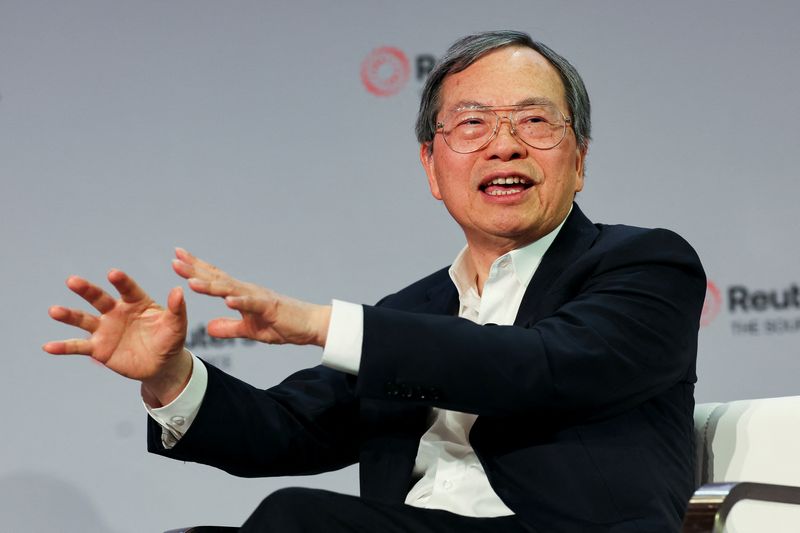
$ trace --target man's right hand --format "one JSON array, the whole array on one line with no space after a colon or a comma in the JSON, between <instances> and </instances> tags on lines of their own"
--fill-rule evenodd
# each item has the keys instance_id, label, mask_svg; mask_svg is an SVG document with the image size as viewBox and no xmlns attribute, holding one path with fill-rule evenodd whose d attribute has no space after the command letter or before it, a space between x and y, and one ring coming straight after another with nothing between
<instances>
[{"instance_id":1,"label":"man's right hand","mask_svg":"<svg viewBox=\"0 0 800 533\"><path fill-rule=\"evenodd\" d=\"M187 317L182 288L172 288L168 296L166 310L156 303L126 274L119 270L110 270L108 279L121 296L116 299L99 287L78 276L70 276L66 282L68 288L83 298L98 311L99 315L60 306L51 306L48 313L53 319L82 329L90 334L88 338L48 342L42 348L47 352L55 355L74 354L87 355L122 376L141 381L143 398L152 407L160 407L170 402L180 394L191 377L192 357L184 348L187 329Z\"/></svg>"}]
</instances>

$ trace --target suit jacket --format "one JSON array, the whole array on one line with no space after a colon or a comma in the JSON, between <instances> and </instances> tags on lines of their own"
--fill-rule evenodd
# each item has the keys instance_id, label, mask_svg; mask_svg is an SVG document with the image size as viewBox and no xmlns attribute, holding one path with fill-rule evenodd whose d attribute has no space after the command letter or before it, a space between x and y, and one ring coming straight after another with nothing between
<instances>
[{"instance_id":1,"label":"suit jacket","mask_svg":"<svg viewBox=\"0 0 800 533\"><path fill-rule=\"evenodd\" d=\"M240 476L295 475L328 471L359 462L362 496L401 503L413 483L412 469L431 406L479 414L469 438L497 495L535 532L610 532L677 531L694 485L693 408L698 323L707 283L697 255L685 241L670 231L591 223L576 205L538 268L526 292L513 326L479 325L457 317L458 296L445 268L364 309L364 336L359 376L352 376L321 366L299 372L269 390L259 390L210 366L207 393L194 424L174 448L165 451L160 442L161 428L150 421L149 451L175 458L213 465Z\"/></svg>"}]
</instances>

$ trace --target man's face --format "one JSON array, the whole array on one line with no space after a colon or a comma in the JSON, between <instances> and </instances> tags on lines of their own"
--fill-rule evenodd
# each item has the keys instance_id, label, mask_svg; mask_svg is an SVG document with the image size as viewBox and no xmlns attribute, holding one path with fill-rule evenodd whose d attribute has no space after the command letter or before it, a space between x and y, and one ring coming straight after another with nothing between
<instances>
[{"instance_id":1,"label":"man's face","mask_svg":"<svg viewBox=\"0 0 800 533\"><path fill-rule=\"evenodd\" d=\"M435 135L432 153L428 153L427 146L421 146L421 159L426 171L433 196L443 202L450 213L463 229L470 246L508 249L530 243L551 231L563 220L570 208L575 193L583 188L583 162L585 153L578 148L572 128L568 128L565 137L559 145L549 150L534 149L510 134L510 122L503 120L497 135L484 149L468 154L459 154L449 148L440 134ZM509 106L536 99L547 99L569 117L563 86L558 73L545 58L529 47L505 47L487 54L463 71L446 77L440 93L441 106L438 117L440 121L451 111L466 104L492 106ZM520 178L520 184L489 185L498 178ZM501 186L504 194L491 194ZM497 111L502 116L508 115L506 111Z\"/></svg>"}]
</instances>

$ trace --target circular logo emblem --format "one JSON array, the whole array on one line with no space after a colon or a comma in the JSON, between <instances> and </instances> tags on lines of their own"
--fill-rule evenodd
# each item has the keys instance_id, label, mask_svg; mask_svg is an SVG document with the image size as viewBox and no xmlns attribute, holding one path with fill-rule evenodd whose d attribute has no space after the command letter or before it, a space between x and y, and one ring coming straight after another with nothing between
<instances>
[{"instance_id":1,"label":"circular logo emblem","mask_svg":"<svg viewBox=\"0 0 800 533\"><path fill-rule=\"evenodd\" d=\"M369 53L361 64L361 80L368 91L377 96L390 96L396 94L404 85L408 81L410 73L410 66L406 55L399 49L392 47L380 47Z\"/></svg>"},{"instance_id":2,"label":"circular logo emblem","mask_svg":"<svg viewBox=\"0 0 800 533\"><path fill-rule=\"evenodd\" d=\"M701 314L700 323L701 326L707 326L714 320L721 310L722 304L722 300L720 291L712 281L707 281L707 290Z\"/></svg>"}]
</instances>

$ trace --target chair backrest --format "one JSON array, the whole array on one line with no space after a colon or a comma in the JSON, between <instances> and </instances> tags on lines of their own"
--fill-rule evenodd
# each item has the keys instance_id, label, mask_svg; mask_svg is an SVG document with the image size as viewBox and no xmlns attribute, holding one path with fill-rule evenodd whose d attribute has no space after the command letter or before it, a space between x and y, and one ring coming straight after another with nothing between
<instances>
[{"instance_id":1,"label":"chair backrest","mask_svg":"<svg viewBox=\"0 0 800 533\"><path fill-rule=\"evenodd\" d=\"M751 481L800 486L800 396L774 398L736 401L725 403L699 404L695 410L695 428L697 443L697 484L727 481Z\"/></svg>"}]
</instances>

